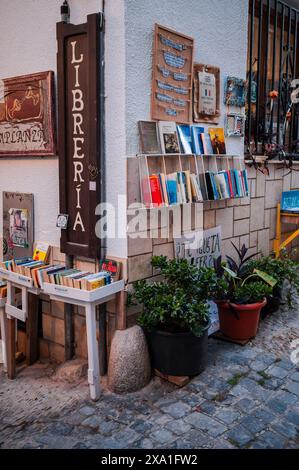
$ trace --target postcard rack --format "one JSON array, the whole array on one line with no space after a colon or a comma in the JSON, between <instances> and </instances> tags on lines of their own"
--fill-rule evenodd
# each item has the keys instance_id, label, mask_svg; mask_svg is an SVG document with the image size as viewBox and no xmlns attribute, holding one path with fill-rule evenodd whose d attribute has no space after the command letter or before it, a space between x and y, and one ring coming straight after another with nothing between
<instances>
[{"instance_id":1,"label":"postcard rack","mask_svg":"<svg viewBox=\"0 0 299 470\"><path fill-rule=\"evenodd\" d=\"M212 171L217 172L221 170L230 170L232 169L245 170L245 165L243 157L236 155L206 155L184 154L138 154L139 179L140 189L140 202L148 209L158 208L153 204L150 183L150 175L161 173L168 175L175 172L189 171L199 176L207 171ZM206 199L203 201L199 201L196 203L202 203L206 201L211 201L216 202L223 199ZM149 198L148 202L144 200L145 187ZM207 193L206 181L204 182L206 192ZM160 207L166 207L163 203ZM189 203L178 203L180 204L190 204ZM243 197L238 195L238 198Z\"/></svg>"},{"instance_id":2,"label":"postcard rack","mask_svg":"<svg viewBox=\"0 0 299 470\"><path fill-rule=\"evenodd\" d=\"M115 294L121 295L124 289L124 280L120 280L94 290L88 291L47 283L43 284L43 293L49 295L52 300L56 300L62 302L84 307L86 316L87 348L88 346L88 381L90 389L90 395L92 400L97 400L100 396L100 381L99 358L99 352L98 343L96 335L96 306L104 303L112 299ZM118 301L119 307L121 309L122 302Z\"/></svg>"}]
</instances>

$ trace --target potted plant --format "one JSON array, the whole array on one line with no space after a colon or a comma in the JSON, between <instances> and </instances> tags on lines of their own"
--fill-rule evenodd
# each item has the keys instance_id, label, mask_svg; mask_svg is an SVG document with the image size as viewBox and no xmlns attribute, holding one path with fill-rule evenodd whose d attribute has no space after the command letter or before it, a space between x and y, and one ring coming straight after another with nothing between
<instances>
[{"instance_id":1,"label":"potted plant","mask_svg":"<svg viewBox=\"0 0 299 470\"><path fill-rule=\"evenodd\" d=\"M144 329L147 339L152 363L152 367L167 375L180 376L191 376L196 375L203 371L206 365L208 332L210 324L207 300L209 296L209 288L213 283L214 276L213 269L205 268L200 269L191 265L184 259L168 260L165 256L152 257L152 265L159 270L164 279L159 282L148 283L144 280L135 282L132 299L142 305L142 312L139 316L138 322Z\"/></svg>"},{"instance_id":2,"label":"potted plant","mask_svg":"<svg viewBox=\"0 0 299 470\"><path fill-rule=\"evenodd\" d=\"M267 298L267 305L261 310L261 317L264 318L271 313L276 312L285 298L290 308L293 307L294 299L299 293L299 263L289 258L287 251L281 253L280 258L275 258L274 254L250 261L251 269L258 269L266 272L278 281L274 287L272 295Z\"/></svg>"},{"instance_id":3,"label":"potted plant","mask_svg":"<svg viewBox=\"0 0 299 470\"><path fill-rule=\"evenodd\" d=\"M244 244L240 250L233 244L238 256L238 262L228 256L226 263L222 263L221 258L215 261L215 272L219 281L217 288L214 290L213 295L215 301L218 306L220 329L223 334L228 337L235 340L246 340L255 337L258 327L261 310L267 301L267 296L271 295L273 288L276 284L276 280L263 271L257 269L249 262L254 255L247 256L248 250Z\"/></svg>"}]
</instances>

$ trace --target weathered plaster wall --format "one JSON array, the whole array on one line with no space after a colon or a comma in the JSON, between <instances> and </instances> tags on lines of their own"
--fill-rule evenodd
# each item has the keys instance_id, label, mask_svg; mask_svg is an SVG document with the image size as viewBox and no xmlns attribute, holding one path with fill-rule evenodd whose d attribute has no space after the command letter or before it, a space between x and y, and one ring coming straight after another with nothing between
<instances>
[{"instance_id":1,"label":"weathered plaster wall","mask_svg":"<svg viewBox=\"0 0 299 470\"><path fill-rule=\"evenodd\" d=\"M60 10L61 0L25 0L1 0L0 33L0 77L2 78L48 70L56 71L56 22L60 20ZM60 232L56 227L56 218L59 211L58 176L58 158L42 158L0 158L0 207L2 207L2 191L32 192L34 196L35 210L35 240L49 241L52 245L59 245ZM83 2L79 0L70 1L72 22L77 23L84 22L87 14L98 11L101 6L101 0L88 0ZM2 217L0 217L0 233L2 236Z\"/></svg>"},{"instance_id":2,"label":"weathered plaster wall","mask_svg":"<svg viewBox=\"0 0 299 470\"><path fill-rule=\"evenodd\" d=\"M56 75L56 22L60 21L60 7L63 0L1 0L0 29L0 78L8 77L53 69ZM107 161L107 199L114 204L118 192L126 197L125 176L125 107L123 91L125 87L124 80L125 69L124 62L124 41L123 0L111 0L106 3L106 119L107 132L106 139ZM0 207L2 207L2 191L33 192L35 200L35 240L49 241L53 245L60 245L60 232L56 227L56 218L59 210L58 175L58 158L28 158L0 158ZM102 10L102 0L70 0L71 22L75 24L85 22L87 14L98 12ZM126 257L126 241L112 239L107 242L109 254L120 257ZM0 238L2 235L2 217L0 217Z\"/></svg>"},{"instance_id":3,"label":"weathered plaster wall","mask_svg":"<svg viewBox=\"0 0 299 470\"><path fill-rule=\"evenodd\" d=\"M127 155L138 153L138 139L137 124L138 120L150 119L150 106L153 32L154 24L158 23L195 38L195 61L221 67L221 104L223 100L223 87L224 79L228 74L246 78L248 0L187 0L125 0L126 50L126 113ZM235 139L229 138L227 144L229 153L243 153L243 139ZM225 107L222 103L222 114L219 126L223 125L225 112Z\"/></svg>"}]
</instances>

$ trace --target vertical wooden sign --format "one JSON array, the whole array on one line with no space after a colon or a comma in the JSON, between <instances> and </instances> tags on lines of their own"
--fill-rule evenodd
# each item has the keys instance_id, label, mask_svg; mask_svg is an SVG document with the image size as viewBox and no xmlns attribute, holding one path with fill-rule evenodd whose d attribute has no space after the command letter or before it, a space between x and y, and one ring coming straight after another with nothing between
<instances>
[{"instance_id":1,"label":"vertical wooden sign","mask_svg":"<svg viewBox=\"0 0 299 470\"><path fill-rule=\"evenodd\" d=\"M61 251L67 254L95 258L100 256L100 241L95 234L95 228L96 222L95 209L100 200L100 178L101 172L100 145L101 127L100 102L100 56L102 36L101 31L101 14L93 14L87 16L87 23L78 25L62 23L57 23L57 39L58 43L57 62L58 96L58 138L60 193L60 212L69 216L67 229L61 231Z\"/></svg>"}]
</instances>

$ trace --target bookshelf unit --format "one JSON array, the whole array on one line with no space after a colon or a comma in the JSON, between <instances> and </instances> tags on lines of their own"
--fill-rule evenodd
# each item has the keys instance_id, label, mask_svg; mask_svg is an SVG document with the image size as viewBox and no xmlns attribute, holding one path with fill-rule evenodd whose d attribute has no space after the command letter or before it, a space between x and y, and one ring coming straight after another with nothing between
<instances>
[{"instance_id":1,"label":"bookshelf unit","mask_svg":"<svg viewBox=\"0 0 299 470\"><path fill-rule=\"evenodd\" d=\"M196 155L197 169L197 175L203 174L207 171L218 172L224 170L231 170L235 169L240 170L246 170L245 162L242 156L236 155L229 155L225 154L221 155L211 154L204 155ZM247 196L245 195L243 196L235 196L234 198L228 197L230 198L212 199L205 199L205 201L216 202L221 200L234 199L239 199ZM205 179L204 180L205 189L207 192L207 187Z\"/></svg>"},{"instance_id":2,"label":"bookshelf unit","mask_svg":"<svg viewBox=\"0 0 299 470\"><path fill-rule=\"evenodd\" d=\"M226 170L246 170L244 159L238 155L206 155L184 154L137 154L139 171L140 197L140 202L148 209L167 207L171 207L175 205L190 204L190 202L180 202L168 205L164 203L157 205L153 203L150 182L150 175L162 173L166 176L176 172L180 172L189 171L197 176L204 174L208 171L215 172ZM213 199L204 199L195 203L202 203L208 201L218 201L233 198L229 198ZM205 193L207 194L207 185L204 177L200 185L202 190L202 184L204 184ZM246 195L241 196L235 196L234 199L239 198L246 197ZM147 201L144 200L145 193L147 196Z\"/></svg>"}]
</instances>

